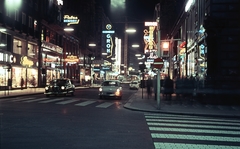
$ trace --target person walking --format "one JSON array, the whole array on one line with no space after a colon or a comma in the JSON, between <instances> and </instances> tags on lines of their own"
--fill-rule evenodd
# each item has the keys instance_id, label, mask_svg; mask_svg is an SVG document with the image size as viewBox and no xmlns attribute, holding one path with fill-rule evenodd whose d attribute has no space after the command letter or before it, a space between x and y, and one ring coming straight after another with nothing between
<instances>
[{"instance_id":1,"label":"person walking","mask_svg":"<svg viewBox=\"0 0 240 149\"><path fill-rule=\"evenodd\" d=\"M152 81L150 76L147 81L147 89L148 98L149 100L149 96L150 98L152 94Z\"/></svg>"},{"instance_id":2,"label":"person walking","mask_svg":"<svg viewBox=\"0 0 240 149\"><path fill-rule=\"evenodd\" d=\"M21 89L22 90L23 90L24 82L24 80L22 76L21 79L21 83L20 81Z\"/></svg>"}]
</instances>

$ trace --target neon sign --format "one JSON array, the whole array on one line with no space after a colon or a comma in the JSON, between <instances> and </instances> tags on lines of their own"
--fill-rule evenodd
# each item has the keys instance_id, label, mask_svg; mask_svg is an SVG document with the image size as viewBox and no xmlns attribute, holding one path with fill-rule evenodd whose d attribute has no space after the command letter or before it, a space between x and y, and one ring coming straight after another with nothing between
<instances>
[{"instance_id":1,"label":"neon sign","mask_svg":"<svg viewBox=\"0 0 240 149\"><path fill-rule=\"evenodd\" d=\"M79 24L79 20L77 16L74 16L64 15L64 20L63 21L65 24L66 22L68 26L72 24Z\"/></svg>"}]
</instances>

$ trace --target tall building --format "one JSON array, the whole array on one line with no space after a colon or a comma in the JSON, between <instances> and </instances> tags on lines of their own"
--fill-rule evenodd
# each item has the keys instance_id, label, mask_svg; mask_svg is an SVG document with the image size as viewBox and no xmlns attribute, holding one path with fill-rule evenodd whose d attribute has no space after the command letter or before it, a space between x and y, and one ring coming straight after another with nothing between
<instances>
[{"instance_id":1,"label":"tall building","mask_svg":"<svg viewBox=\"0 0 240 149\"><path fill-rule=\"evenodd\" d=\"M173 41L171 47L172 54L170 57L171 64L169 70L170 70L169 74L173 77L182 77L195 76L204 81L203 82L202 86L220 90L223 93L230 90L239 89L240 75L239 66L240 62L238 53L240 48L239 37L240 36L239 31L240 27L239 23L239 1L232 0L224 1L219 1L209 0L205 1L199 0L186 0L184 4L185 4L176 22L170 35L169 39L180 39L180 41Z\"/></svg>"}]
</instances>

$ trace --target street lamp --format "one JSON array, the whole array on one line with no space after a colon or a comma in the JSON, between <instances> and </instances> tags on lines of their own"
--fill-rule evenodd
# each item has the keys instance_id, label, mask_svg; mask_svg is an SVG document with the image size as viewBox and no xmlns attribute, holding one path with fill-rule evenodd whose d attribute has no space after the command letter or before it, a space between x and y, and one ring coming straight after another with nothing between
<instances>
[{"instance_id":1,"label":"street lamp","mask_svg":"<svg viewBox=\"0 0 240 149\"><path fill-rule=\"evenodd\" d=\"M125 23L125 27L124 42L124 77L127 78L127 74L128 60L128 35L126 34L131 33L135 33L136 31L136 29L130 28L127 27L127 23Z\"/></svg>"}]
</instances>

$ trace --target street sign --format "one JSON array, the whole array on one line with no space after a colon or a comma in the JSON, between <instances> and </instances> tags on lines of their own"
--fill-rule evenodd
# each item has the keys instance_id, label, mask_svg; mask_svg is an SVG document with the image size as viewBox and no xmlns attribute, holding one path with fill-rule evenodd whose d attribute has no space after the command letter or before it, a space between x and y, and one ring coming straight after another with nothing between
<instances>
[{"instance_id":1,"label":"street sign","mask_svg":"<svg viewBox=\"0 0 240 149\"><path fill-rule=\"evenodd\" d=\"M159 58L155 58L157 59L154 59L153 67L159 69L161 69L162 68L164 63L163 64L163 59Z\"/></svg>"}]
</instances>

